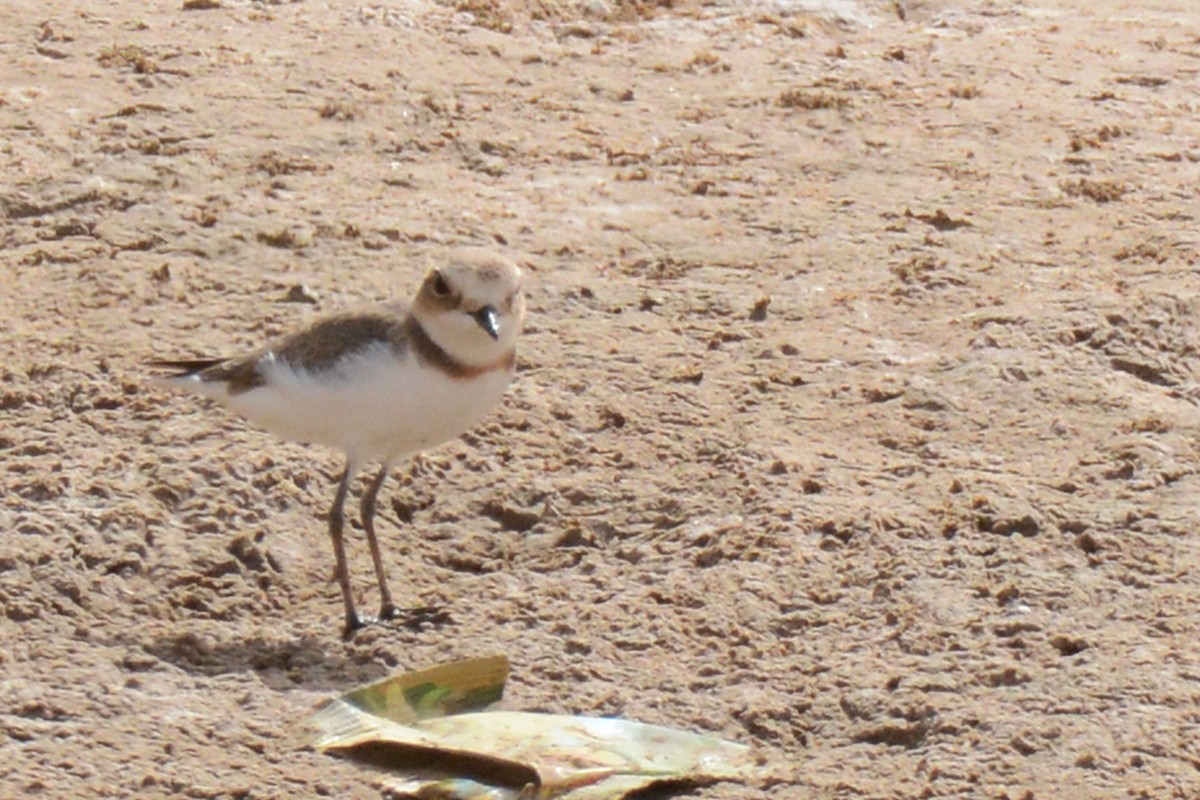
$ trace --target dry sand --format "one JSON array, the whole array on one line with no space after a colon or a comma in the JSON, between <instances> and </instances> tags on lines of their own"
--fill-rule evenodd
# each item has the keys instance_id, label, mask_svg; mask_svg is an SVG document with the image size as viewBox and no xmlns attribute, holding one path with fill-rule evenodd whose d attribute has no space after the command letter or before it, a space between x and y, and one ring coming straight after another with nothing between
<instances>
[{"instance_id":1,"label":"dry sand","mask_svg":"<svg viewBox=\"0 0 1200 800\"><path fill-rule=\"evenodd\" d=\"M795 5L512 4L160 2L51 3L9 0L0 5L0 675L0 794L13 797L379 798L377 775L294 746L293 727L322 697L399 669L499 651L514 661L511 707L625 717L714 733L759 747L768 766L760 783L699 788L703 798L1193 798L1200 795L1200 591L1197 492L1200 487L1200 10L1191 1L835 2L841 17ZM496 243L529 269L531 309L516 386L487 424L388 484L381 527L398 601L445 605L454 623L428 629L372 628L345 644L323 517L339 465L336 453L276 442L216 408L148 386L145 359L236 353L322 313L411 291L429 260L456 243ZM352 531L352 567L363 608L377 604L361 532ZM317 304L279 302L299 283Z\"/></svg>"}]
</instances>

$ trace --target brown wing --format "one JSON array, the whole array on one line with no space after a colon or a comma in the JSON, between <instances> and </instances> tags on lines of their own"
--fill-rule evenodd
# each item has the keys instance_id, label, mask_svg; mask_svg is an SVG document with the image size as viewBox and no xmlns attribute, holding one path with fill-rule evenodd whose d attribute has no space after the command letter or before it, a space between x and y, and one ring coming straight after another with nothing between
<instances>
[{"instance_id":1,"label":"brown wing","mask_svg":"<svg viewBox=\"0 0 1200 800\"><path fill-rule=\"evenodd\" d=\"M402 307L389 306L327 317L268 346L243 357L231 359L202 359L158 360L147 362L150 367L178 370L172 377L198 376L201 381L227 383L230 394L238 394L264 385L267 379L261 369L262 359L269 354L297 369L318 373L329 370L344 356L383 342L399 353L409 348Z\"/></svg>"},{"instance_id":2,"label":"brown wing","mask_svg":"<svg viewBox=\"0 0 1200 800\"><path fill-rule=\"evenodd\" d=\"M284 361L295 368L317 373L330 369L343 357L377 344L387 344L400 353L408 348L403 316L389 309L381 308L343 314L319 320L308 327L285 338L255 356L260 357L267 352L273 352L276 359Z\"/></svg>"}]
</instances>

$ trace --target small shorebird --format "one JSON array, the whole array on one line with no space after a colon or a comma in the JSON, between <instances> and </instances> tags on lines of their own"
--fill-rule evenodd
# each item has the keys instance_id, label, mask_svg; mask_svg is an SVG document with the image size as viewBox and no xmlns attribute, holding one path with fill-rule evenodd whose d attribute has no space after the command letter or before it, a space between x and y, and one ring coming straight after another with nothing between
<instances>
[{"instance_id":1,"label":"small shorebird","mask_svg":"<svg viewBox=\"0 0 1200 800\"><path fill-rule=\"evenodd\" d=\"M345 453L346 463L327 520L345 612L345 636L366 624L355 609L343 540L344 506L350 482L364 466L375 461L383 464L361 496L361 516L381 596L380 620L399 617L389 590L374 524L377 496L392 466L400 459L441 444L466 432L500 401L515 372L515 342L525 313L520 270L512 261L490 251L472 248L454 252L445 264L430 270L412 303L397 302L327 317L243 357L150 362L152 366L177 370L161 380L217 401L260 427L288 440L331 446Z\"/></svg>"}]
</instances>

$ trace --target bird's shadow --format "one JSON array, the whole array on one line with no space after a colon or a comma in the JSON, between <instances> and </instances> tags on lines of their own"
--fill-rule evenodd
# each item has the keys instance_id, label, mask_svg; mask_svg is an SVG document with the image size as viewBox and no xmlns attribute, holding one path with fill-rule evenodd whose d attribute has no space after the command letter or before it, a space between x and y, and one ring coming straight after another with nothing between
<instances>
[{"instance_id":1,"label":"bird's shadow","mask_svg":"<svg viewBox=\"0 0 1200 800\"><path fill-rule=\"evenodd\" d=\"M171 664L193 675L215 676L251 672L257 674L264 684L275 690L303 689L313 691L343 691L348 687L376 681L391 671L378 661L378 654L374 649L349 646L339 640L308 634L287 638L236 638L220 641L191 632L183 632L125 644L141 648L148 656ZM142 669L153 669L152 664L145 664Z\"/></svg>"}]
</instances>

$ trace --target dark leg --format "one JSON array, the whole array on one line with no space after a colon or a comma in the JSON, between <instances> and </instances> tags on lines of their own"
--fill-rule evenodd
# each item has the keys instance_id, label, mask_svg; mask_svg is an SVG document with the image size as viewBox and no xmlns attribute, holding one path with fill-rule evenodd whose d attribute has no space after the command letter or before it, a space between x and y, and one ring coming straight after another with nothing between
<instances>
[{"instance_id":1,"label":"dark leg","mask_svg":"<svg viewBox=\"0 0 1200 800\"><path fill-rule=\"evenodd\" d=\"M363 625L355 609L349 576L343 536L344 518L344 504L354 472L351 462L348 460L329 513L329 534L333 544L336 563L335 575L337 579L342 593L345 612L345 624L343 635L347 639Z\"/></svg>"},{"instance_id":2,"label":"dark leg","mask_svg":"<svg viewBox=\"0 0 1200 800\"><path fill-rule=\"evenodd\" d=\"M381 603L379 616L382 621L396 617L396 610L388 586L380 548L376 535L374 523L377 497L390 469L391 464L385 463L370 483L362 496L360 509L362 522L366 535L381 596Z\"/></svg>"},{"instance_id":3,"label":"dark leg","mask_svg":"<svg viewBox=\"0 0 1200 800\"><path fill-rule=\"evenodd\" d=\"M376 535L374 521L378 494L391 468L391 463L385 463L368 486L361 499L361 516L372 558L381 596L380 620L400 620L402 625L412 630L421 630L430 626L442 625L451 621L449 613L443 609L428 606L405 609L401 611L395 607L387 584L381 551Z\"/></svg>"}]
</instances>

